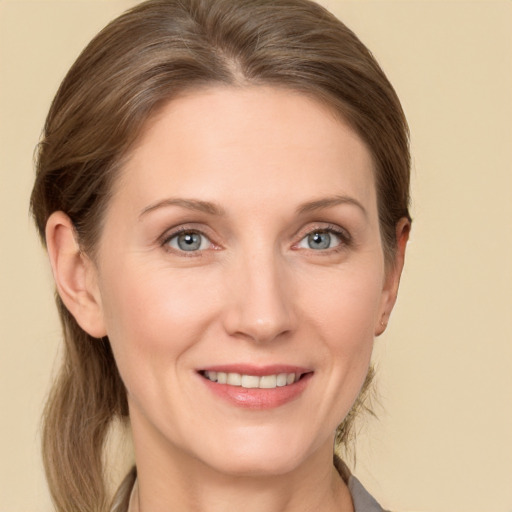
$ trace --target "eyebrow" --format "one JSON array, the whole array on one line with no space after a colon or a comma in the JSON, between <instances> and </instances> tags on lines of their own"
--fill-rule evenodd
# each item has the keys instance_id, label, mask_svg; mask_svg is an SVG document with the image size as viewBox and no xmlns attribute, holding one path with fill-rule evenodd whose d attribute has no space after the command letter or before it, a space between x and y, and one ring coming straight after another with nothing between
<instances>
[{"instance_id":1,"label":"eyebrow","mask_svg":"<svg viewBox=\"0 0 512 512\"><path fill-rule=\"evenodd\" d=\"M334 207L340 205L347 204L355 206L361 210L365 217L367 217L367 212L363 205L359 201L352 197L340 195L335 195L337 196L328 197L320 199L305 203L301 205L297 208L297 213L302 214L312 212L318 210Z\"/></svg>"},{"instance_id":2,"label":"eyebrow","mask_svg":"<svg viewBox=\"0 0 512 512\"><path fill-rule=\"evenodd\" d=\"M148 213L161 208L172 206L176 206L213 215L220 216L225 215L225 211L219 206L211 202L193 199L175 198L168 198L156 202L144 208L139 215L139 220ZM365 216L367 216L366 210L361 203L352 197L336 195L331 197L324 198L308 202L301 205L296 210L298 214L303 214L323 209L331 208L339 205L346 204L354 205L360 209Z\"/></svg>"},{"instance_id":3,"label":"eyebrow","mask_svg":"<svg viewBox=\"0 0 512 512\"><path fill-rule=\"evenodd\" d=\"M148 213L164 207L176 206L195 211L197 211L213 215L221 216L225 214L224 210L220 207L211 202L193 199L173 198L168 198L152 204L143 209L139 215L139 220Z\"/></svg>"}]
</instances>

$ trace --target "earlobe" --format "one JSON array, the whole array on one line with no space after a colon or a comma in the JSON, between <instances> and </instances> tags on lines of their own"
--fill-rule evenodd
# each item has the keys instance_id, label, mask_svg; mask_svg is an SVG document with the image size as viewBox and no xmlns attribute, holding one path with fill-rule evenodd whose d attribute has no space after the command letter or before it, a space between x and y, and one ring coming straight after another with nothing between
<instances>
[{"instance_id":1,"label":"earlobe","mask_svg":"<svg viewBox=\"0 0 512 512\"><path fill-rule=\"evenodd\" d=\"M97 272L92 262L80 249L73 224L67 215L61 211L56 211L49 217L46 227L46 239L49 257L58 293L65 305L82 329L93 337L100 338L106 335L100 294L97 285Z\"/></svg>"},{"instance_id":2,"label":"earlobe","mask_svg":"<svg viewBox=\"0 0 512 512\"><path fill-rule=\"evenodd\" d=\"M411 225L409 219L403 218L397 223L396 230L396 238L397 242L396 249L392 266L387 271L382 296L382 302L380 315L375 328L375 336L381 335L386 329L389 319L391 313L396 301L401 276L404 264L406 247L409 237L410 229Z\"/></svg>"}]
</instances>

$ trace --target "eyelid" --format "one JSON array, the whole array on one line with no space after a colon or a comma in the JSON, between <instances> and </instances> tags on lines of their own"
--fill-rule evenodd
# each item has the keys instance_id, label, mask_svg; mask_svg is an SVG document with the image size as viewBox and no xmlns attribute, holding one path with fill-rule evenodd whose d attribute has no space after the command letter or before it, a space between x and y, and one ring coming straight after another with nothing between
<instances>
[{"instance_id":1,"label":"eyelid","mask_svg":"<svg viewBox=\"0 0 512 512\"><path fill-rule=\"evenodd\" d=\"M212 236L206 233L204 228L199 228L193 225L189 225L185 224L174 227L167 230L157 239L159 245L167 251L184 256L190 257L191 256L200 256L205 251L209 249L216 250L220 249L219 245L212 241ZM206 238L211 246L206 249L202 249L195 251L183 251L169 246L169 241L183 233L196 233Z\"/></svg>"},{"instance_id":2,"label":"eyelid","mask_svg":"<svg viewBox=\"0 0 512 512\"><path fill-rule=\"evenodd\" d=\"M166 242L166 246L180 253L182 252L193 253L198 253L209 248L211 246L211 242L208 237L201 233L190 231L184 231L186 232L176 234L170 237ZM183 236L187 239L193 238L192 239L199 242L198 247L195 247L188 250L180 247L180 240Z\"/></svg>"},{"instance_id":3,"label":"eyelid","mask_svg":"<svg viewBox=\"0 0 512 512\"><path fill-rule=\"evenodd\" d=\"M319 222L300 230L297 235L298 241L294 243L293 248L295 249L299 249L298 244L303 241L306 237L315 232L321 232L332 233L340 238L341 242L338 246L320 251L310 250L319 253L327 253L345 248L352 244L352 237L346 229L330 223L323 223Z\"/></svg>"}]
</instances>

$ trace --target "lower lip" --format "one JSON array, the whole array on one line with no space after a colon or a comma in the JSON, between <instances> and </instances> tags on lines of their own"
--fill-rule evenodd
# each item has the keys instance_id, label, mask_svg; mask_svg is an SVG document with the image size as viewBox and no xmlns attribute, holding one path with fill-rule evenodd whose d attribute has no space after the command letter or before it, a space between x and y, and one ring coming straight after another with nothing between
<instances>
[{"instance_id":1,"label":"lower lip","mask_svg":"<svg viewBox=\"0 0 512 512\"><path fill-rule=\"evenodd\" d=\"M290 385L268 389L254 388L246 388L213 382L201 375L200 378L208 388L215 394L233 405L238 407L258 410L276 408L297 399L303 392L308 385L313 373L307 373L300 380Z\"/></svg>"}]
</instances>

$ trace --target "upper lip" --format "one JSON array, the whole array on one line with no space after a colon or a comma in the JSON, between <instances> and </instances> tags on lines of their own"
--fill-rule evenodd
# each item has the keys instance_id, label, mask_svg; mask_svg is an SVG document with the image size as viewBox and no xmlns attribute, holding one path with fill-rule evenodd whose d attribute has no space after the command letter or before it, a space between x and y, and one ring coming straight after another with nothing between
<instances>
[{"instance_id":1,"label":"upper lip","mask_svg":"<svg viewBox=\"0 0 512 512\"><path fill-rule=\"evenodd\" d=\"M310 372L313 370L307 368L293 365L283 364L258 365L241 363L239 364L228 364L214 365L201 368L197 371L201 373L206 371L213 372L235 373L243 375L261 376L274 375L285 373L294 373L299 375L299 376Z\"/></svg>"}]
</instances>

